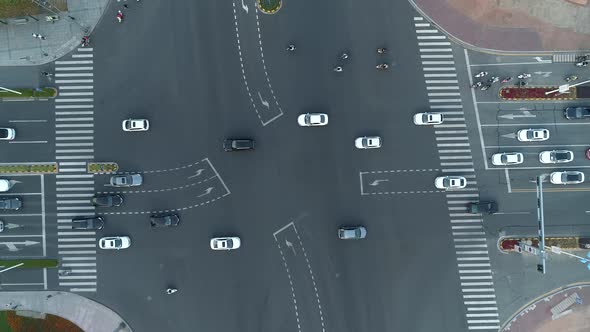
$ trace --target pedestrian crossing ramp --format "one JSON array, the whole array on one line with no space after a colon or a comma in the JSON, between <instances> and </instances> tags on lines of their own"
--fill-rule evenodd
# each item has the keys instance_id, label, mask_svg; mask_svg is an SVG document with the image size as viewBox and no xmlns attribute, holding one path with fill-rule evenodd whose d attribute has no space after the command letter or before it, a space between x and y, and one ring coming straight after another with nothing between
<instances>
[{"instance_id":1,"label":"pedestrian crossing ramp","mask_svg":"<svg viewBox=\"0 0 590 332\"><path fill-rule=\"evenodd\" d=\"M582 302L581 301L581 299L577 293L575 293L562 300L560 303L555 306L550 310L552 314L552 320L554 320L563 316L571 312L573 310L569 309L573 304Z\"/></svg>"}]
</instances>

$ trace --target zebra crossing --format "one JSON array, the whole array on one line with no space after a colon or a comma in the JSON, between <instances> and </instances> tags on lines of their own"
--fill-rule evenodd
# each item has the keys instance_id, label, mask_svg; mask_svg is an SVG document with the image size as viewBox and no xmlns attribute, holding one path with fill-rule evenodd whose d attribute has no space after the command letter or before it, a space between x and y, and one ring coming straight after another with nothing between
<instances>
[{"instance_id":1,"label":"zebra crossing","mask_svg":"<svg viewBox=\"0 0 590 332\"><path fill-rule=\"evenodd\" d=\"M552 58L552 62L555 63L574 63L578 61L577 59L581 56L587 55L586 54L566 53L556 53L558 54L553 54Z\"/></svg>"},{"instance_id":2,"label":"zebra crossing","mask_svg":"<svg viewBox=\"0 0 590 332\"><path fill-rule=\"evenodd\" d=\"M467 178L467 187L461 190L450 191L446 195L447 203L460 280L463 301L466 307L466 317L468 330L498 331L500 325L491 268L484 228L482 215L467 213L467 203L479 200L479 195L471 148L468 135L451 44L446 37L421 17L417 16L414 21L427 90L429 104L432 111L443 113L444 123L434 126L436 143L442 172L446 175L459 175Z\"/></svg>"},{"instance_id":3,"label":"zebra crossing","mask_svg":"<svg viewBox=\"0 0 590 332\"><path fill-rule=\"evenodd\" d=\"M59 92L55 100L55 127L56 140L55 155L59 171L56 176L58 256L61 262L58 285L72 292L97 292L97 282L96 245L97 240L95 231L74 231L71 227L71 218L79 216L93 216L96 208L90 203L95 191L94 175L87 173L87 162L94 159L94 135L93 48L79 48L70 57L55 62L55 82Z\"/></svg>"}]
</instances>

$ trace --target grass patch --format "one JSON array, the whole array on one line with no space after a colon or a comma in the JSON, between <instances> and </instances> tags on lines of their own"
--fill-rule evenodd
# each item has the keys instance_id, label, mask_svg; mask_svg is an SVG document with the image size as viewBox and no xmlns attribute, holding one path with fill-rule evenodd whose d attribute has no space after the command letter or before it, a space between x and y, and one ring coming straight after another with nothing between
<instances>
[{"instance_id":1,"label":"grass patch","mask_svg":"<svg viewBox=\"0 0 590 332\"><path fill-rule=\"evenodd\" d=\"M40 13L40 7L29 0L0 0L0 18L9 18L30 15L36 15Z\"/></svg>"},{"instance_id":2,"label":"grass patch","mask_svg":"<svg viewBox=\"0 0 590 332\"><path fill-rule=\"evenodd\" d=\"M281 0L258 0L259 8L263 11L267 12L268 13L272 13L279 9L281 6Z\"/></svg>"},{"instance_id":3,"label":"grass patch","mask_svg":"<svg viewBox=\"0 0 590 332\"><path fill-rule=\"evenodd\" d=\"M39 98L54 98L57 94L57 90L52 87L44 87L46 88L32 89L29 88L25 89L20 88L12 89L16 91L21 92L21 94L17 94L9 91L3 90L0 91L0 98L30 98L34 97Z\"/></svg>"},{"instance_id":4,"label":"grass patch","mask_svg":"<svg viewBox=\"0 0 590 332\"><path fill-rule=\"evenodd\" d=\"M16 269L25 268L56 268L59 264L58 260L54 259L18 259L16 260L0 260L0 267L4 269L14 266L21 263L25 263Z\"/></svg>"},{"instance_id":5,"label":"grass patch","mask_svg":"<svg viewBox=\"0 0 590 332\"><path fill-rule=\"evenodd\" d=\"M53 13L48 12L30 0L0 0L0 19L19 17L30 15L34 16L42 14L53 15ZM66 0L50 0L46 2L48 2L53 10L57 9L62 12L66 12L68 9Z\"/></svg>"},{"instance_id":6,"label":"grass patch","mask_svg":"<svg viewBox=\"0 0 590 332\"><path fill-rule=\"evenodd\" d=\"M118 171L118 164L113 162L103 162L101 163L88 163L87 166L87 171L90 173L113 173Z\"/></svg>"}]
</instances>

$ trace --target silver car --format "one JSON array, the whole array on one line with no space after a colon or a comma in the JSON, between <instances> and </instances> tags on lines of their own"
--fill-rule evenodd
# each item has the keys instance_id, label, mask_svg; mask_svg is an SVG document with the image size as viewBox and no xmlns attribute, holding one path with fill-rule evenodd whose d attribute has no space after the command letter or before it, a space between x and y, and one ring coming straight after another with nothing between
<instances>
[{"instance_id":1,"label":"silver car","mask_svg":"<svg viewBox=\"0 0 590 332\"><path fill-rule=\"evenodd\" d=\"M365 227L361 226L343 226L345 227L340 227L338 230L338 235L339 239L348 240L353 240L362 239L366 237L367 232Z\"/></svg>"},{"instance_id":2,"label":"silver car","mask_svg":"<svg viewBox=\"0 0 590 332\"><path fill-rule=\"evenodd\" d=\"M138 186L142 184L142 178L141 174L129 174L125 175L115 175L110 178L110 184L115 187L123 187Z\"/></svg>"}]
</instances>

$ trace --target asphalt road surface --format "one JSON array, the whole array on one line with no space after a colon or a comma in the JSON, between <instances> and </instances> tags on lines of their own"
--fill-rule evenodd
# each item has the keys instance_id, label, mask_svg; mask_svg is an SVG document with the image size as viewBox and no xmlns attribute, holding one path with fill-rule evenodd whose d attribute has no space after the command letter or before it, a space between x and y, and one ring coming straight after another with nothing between
<instances>
[{"instance_id":1,"label":"asphalt road surface","mask_svg":"<svg viewBox=\"0 0 590 332\"><path fill-rule=\"evenodd\" d=\"M348 3L337 6L326 3L288 3L277 16L258 15L251 5L245 11L240 2L226 3L183 2L130 2L123 25L110 20L119 8L114 2L92 37L94 60L94 160L118 162L121 172L142 172L145 182L141 187L119 190L108 185L108 175L95 176L95 192L118 192L126 197L123 207L95 210L105 218L105 228L96 235L130 235L133 243L129 250L97 252L97 294L85 294L118 311L137 331L191 331L197 329L224 331L466 331L466 325L445 197L434 188L433 181L440 173L433 128L418 128L411 124L413 113L429 110L413 19L416 14L406 2ZM149 215L177 209L182 223L175 229L152 230L149 226ZM214 252L208 248L211 236L240 235L243 247L233 252ZM369 234L364 241L339 241L335 233L340 225L366 225ZM328 127L299 128L296 117L305 112L326 112L330 118ZM255 151L230 153L222 151L222 141L227 137L255 139ZM129 118L149 118L150 131L142 133L123 133L120 121ZM384 146L377 150L359 150L354 147L354 138L367 135L380 135ZM389 62L391 69L379 72L374 65ZM164 291L171 285L180 291L169 297ZM55 211L54 200L49 193L48 211ZM296 52L284 51L288 43L296 44ZM378 46L390 50L385 56L376 53ZM346 61L338 58L343 51L351 55ZM332 70L337 64L345 69L339 74ZM29 152L13 160L32 158Z\"/></svg>"}]
</instances>

